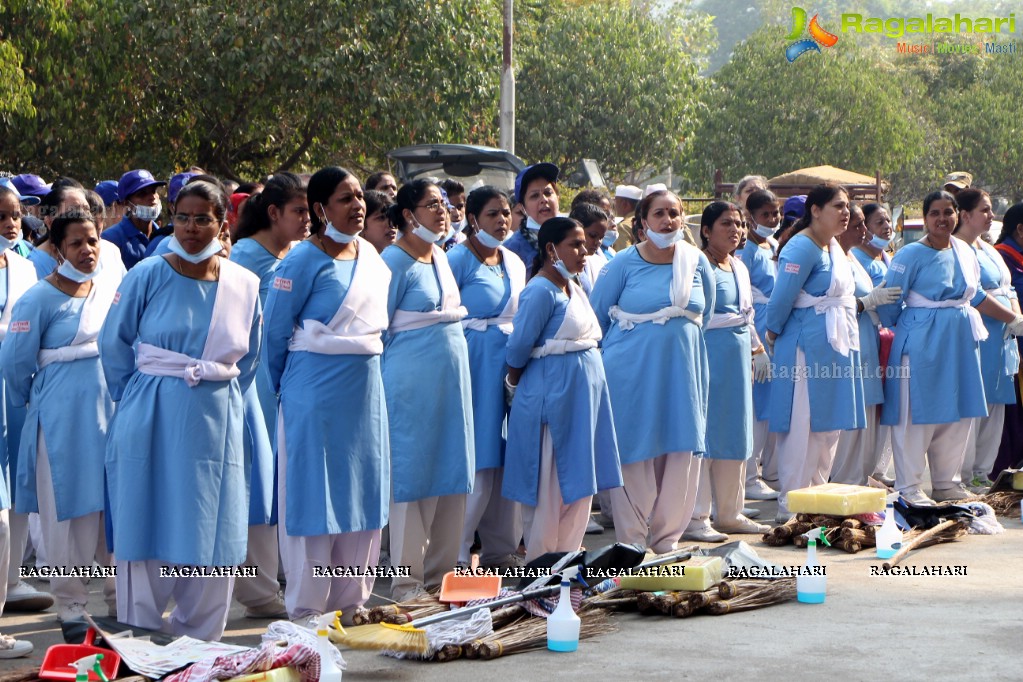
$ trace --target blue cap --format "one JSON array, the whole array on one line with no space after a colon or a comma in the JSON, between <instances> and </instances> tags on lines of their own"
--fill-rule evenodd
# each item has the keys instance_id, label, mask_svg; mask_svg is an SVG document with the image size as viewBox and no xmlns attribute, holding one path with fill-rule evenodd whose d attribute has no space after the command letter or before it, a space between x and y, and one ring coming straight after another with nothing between
<instances>
[{"instance_id":1,"label":"blue cap","mask_svg":"<svg viewBox=\"0 0 1023 682\"><path fill-rule=\"evenodd\" d=\"M94 190L103 200L105 205L109 207L118 200L118 183L114 180L105 180L96 184Z\"/></svg>"},{"instance_id":2,"label":"blue cap","mask_svg":"<svg viewBox=\"0 0 1023 682\"><path fill-rule=\"evenodd\" d=\"M187 184L190 179L200 174L192 172L181 172L183 173L178 173L171 177L168 186L168 199L170 203L174 203L180 190Z\"/></svg>"},{"instance_id":3,"label":"blue cap","mask_svg":"<svg viewBox=\"0 0 1023 682\"><path fill-rule=\"evenodd\" d=\"M22 194L20 190L15 185L9 177L0 177L0 186L8 189L18 195L20 202L28 206L36 205L40 203L40 198L35 196L27 195Z\"/></svg>"},{"instance_id":4,"label":"blue cap","mask_svg":"<svg viewBox=\"0 0 1023 682\"><path fill-rule=\"evenodd\" d=\"M21 174L11 178L11 181L21 195L40 197L47 195L51 190L51 185L44 182L40 176L32 174Z\"/></svg>"},{"instance_id":5,"label":"blue cap","mask_svg":"<svg viewBox=\"0 0 1023 682\"><path fill-rule=\"evenodd\" d=\"M786 217L802 218L805 212L805 204L807 195L797 195L786 199L783 209L783 215Z\"/></svg>"},{"instance_id":6,"label":"blue cap","mask_svg":"<svg viewBox=\"0 0 1023 682\"><path fill-rule=\"evenodd\" d=\"M521 193L535 178L543 178L552 183L556 183L561 170L554 163L545 163L536 164L529 166L519 173L515 180L514 191L514 195L516 202L521 203L522 199Z\"/></svg>"},{"instance_id":7,"label":"blue cap","mask_svg":"<svg viewBox=\"0 0 1023 682\"><path fill-rule=\"evenodd\" d=\"M123 175L118 182L118 197L121 202L125 201L132 195L146 188L153 186L162 186L168 183L156 180L150 171L142 169L138 169L127 172Z\"/></svg>"}]
</instances>

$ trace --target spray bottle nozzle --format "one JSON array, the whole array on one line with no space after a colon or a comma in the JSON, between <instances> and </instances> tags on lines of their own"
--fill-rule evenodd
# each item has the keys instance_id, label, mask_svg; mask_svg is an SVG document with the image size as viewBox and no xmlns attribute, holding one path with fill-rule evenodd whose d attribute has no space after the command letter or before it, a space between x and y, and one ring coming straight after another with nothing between
<instances>
[{"instance_id":1,"label":"spray bottle nozzle","mask_svg":"<svg viewBox=\"0 0 1023 682\"><path fill-rule=\"evenodd\" d=\"M326 636L331 625L340 632L344 632L340 619L342 611L333 611L322 614L316 618L317 630L317 635L322 635Z\"/></svg>"},{"instance_id":2,"label":"spray bottle nozzle","mask_svg":"<svg viewBox=\"0 0 1023 682\"><path fill-rule=\"evenodd\" d=\"M827 527L823 526L822 527L811 530L804 534L804 537L807 537L810 542L815 544L819 540L826 546L831 546L831 545L826 536Z\"/></svg>"},{"instance_id":3,"label":"spray bottle nozzle","mask_svg":"<svg viewBox=\"0 0 1023 682\"><path fill-rule=\"evenodd\" d=\"M81 682L86 682L89 678L89 672L92 671L103 682L110 682L100 667L100 662L103 658L103 654L94 654L82 658L68 665L68 667L72 667L76 669L76 681Z\"/></svg>"}]
</instances>

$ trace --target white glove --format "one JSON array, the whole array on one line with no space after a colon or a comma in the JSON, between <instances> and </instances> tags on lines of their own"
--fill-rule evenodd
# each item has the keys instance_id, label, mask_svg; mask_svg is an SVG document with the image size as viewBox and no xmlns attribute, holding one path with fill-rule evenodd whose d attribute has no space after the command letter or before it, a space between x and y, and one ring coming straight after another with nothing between
<instances>
[{"instance_id":1,"label":"white glove","mask_svg":"<svg viewBox=\"0 0 1023 682\"><path fill-rule=\"evenodd\" d=\"M504 391L506 403L509 407L512 405L513 399L518 385L512 385L509 380L508 375L505 375L504 380Z\"/></svg>"},{"instance_id":2,"label":"white glove","mask_svg":"<svg viewBox=\"0 0 1023 682\"><path fill-rule=\"evenodd\" d=\"M1010 323L1007 326L1006 330L1008 334L1016 337L1023 336L1023 315L1016 315L1015 319Z\"/></svg>"},{"instance_id":3,"label":"white glove","mask_svg":"<svg viewBox=\"0 0 1023 682\"><path fill-rule=\"evenodd\" d=\"M768 380L771 376L771 362L766 351L752 355L753 367L753 376L756 382L762 383Z\"/></svg>"},{"instance_id":4,"label":"white glove","mask_svg":"<svg viewBox=\"0 0 1023 682\"><path fill-rule=\"evenodd\" d=\"M875 310L880 305L895 303L901 297L902 291L902 287L890 287L878 286L866 295L858 299L865 311Z\"/></svg>"}]
</instances>

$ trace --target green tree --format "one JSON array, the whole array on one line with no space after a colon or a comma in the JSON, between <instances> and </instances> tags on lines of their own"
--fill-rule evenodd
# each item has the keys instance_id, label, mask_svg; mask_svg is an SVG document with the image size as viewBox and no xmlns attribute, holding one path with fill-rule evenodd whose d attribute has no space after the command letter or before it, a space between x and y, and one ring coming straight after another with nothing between
<instances>
[{"instance_id":1,"label":"green tree","mask_svg":"<svg viewBox=\"0 0 1023 682\"><path fill-rule=\"evenodd\" d=\"M649 165L662 166L678 155L688 142L697 117L701 83L688 43L699 30L708 31L710 17L685 14L686 4L655 13L644 7L635 8L626 3L569 3L550 2L523 6L517 25L521 38L517 44L517 98L516 153L529 161L550 160L563 165L585 157L598 159L607 175L619 177L631 169Z\"/></svg>"},{"instance_id":2,"label":"green tree","mask_svg":"<svg viewBox=\"0 0 1023 682\"><path fill-rule=\"evenodd\" d=\"M802 167L826 164L870 174L879 168L885 176L914 168L925 152L924 120L916 113L909 95L922 89L918 81L873 58L848 40L822 52L805 55L790 64L783 54L785 28L776 25L764 27L737 48L728 64L714 77L705 112L696 134L695 153L685 161L685 173L700 189L710 190L714 170L720 168L729 180L751 172L771 176Z\"/></svg>"}]
</instances>

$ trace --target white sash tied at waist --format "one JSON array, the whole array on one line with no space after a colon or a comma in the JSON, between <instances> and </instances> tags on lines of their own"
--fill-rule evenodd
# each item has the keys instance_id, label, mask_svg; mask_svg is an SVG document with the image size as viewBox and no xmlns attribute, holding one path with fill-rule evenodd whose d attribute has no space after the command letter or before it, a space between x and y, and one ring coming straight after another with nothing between
<instances>
[{"instance_id":1,"label":"white sash tied at waist","mask_svg":"<svg viewBox=\"0 0 1023 682\"><path fill-rule=\"evenodd\" d=\"M296 327L288 345L288 351L304 351L328 355L380 355L383 351L383 343L380 332L370 333L359 335L345 335L336 333L332 328L316 320L308 319L303 322L303 327Z\"/></svg>"},{"instance_id":2,"label":"white sash tied at waist","mask_svg":"<svg viewBox=\"0 0 1023 682\"><path fill-rule=\"evenodd\" d=\"M751 308L737 313L715 313L711 320L706 326L706 330L752 325L755 317L754 312Z\"/></svg>"},{"instance_id":3,"label":"white sash tied at waist","mask_svg":"<svg viewBox=\"0 0 1023 682\"><path fill-rule=\"evenodd\" d=\"M915 291L910 291L906 298L906 306L912 308L927 308L931 309L948 308L962 308L967 314L971 327L974 340L979 342L984 340L989 336L980 313L965 298L936 301L929 299Z\"/></svg>"},{"instance_id":4,"label":"white sash tied at waist","mask_svg":"<svg viewBox=\"0 0 1023 682\"><path fill-rule=\"evenodd\" d=\"M752 303L756 305L764 305L768 304L770 299L762 292L759 288L751 286Z\"/></svg>"},{"instance_id":5,"label":"white sash tied at waist","mask_svg":"<svg viewBox=\"0 0 1023 682\"><path fill-rule=\"evenodd\" d=\"M590 349L594 349L598 347L598 341L591 339L559 339L553 338L547 340L543 346L533 348L530 354L530 358L542 358L551 355L562 355L573 352L579 352Z\"/></svg>"},{"instance_id":6,"label":"white sash tied at waist","mask_svg":"<svg viewBox=\"0 0 1023 682\"><path fill-rule=\"evenodd\" d=\"M53 349L40 349L37 355L37 364L40 370L51 364L71 362L80 359L95 357L99 355L97 340L93 340L82 344L70 345Z\"/></svg>"},{"instance_id":7,"label":"white sash tied at waist","mask_svg":"<svg viewBox=\"0 0 1023 682\"><path fill-rule=\"evenodd\" d=\"M501 316L492 318L465 318L461 320L461 324L464 330L470 330L480 332L485 332L489 326L498 326L505 335L510 335L513 329L512 323L512 319L502 314Z\"/></svg>"},{"instance_id":8,"label":"white sash tied at waist","mask_svg":"<svg viewBox=\"0 0 1023 682\"><path fill-rule=\"evenodd\" d=\"M578 352L597 348L602 335L598 321L581 287L571 279L568 283L570 295L564 318L561 325L553 338L547 340L540 346L534 347L530 354L530 358L541 358L551 355L562 355L572 352Z\"/></svg>"},{"instance_id":9,"label":"white sash tied at waist","mask_svg":"<svg viewBox=\"0 0 1023 682\"><path fill-rule=\"evenodd\" d=\"M138 371L151 376L165 376L182 378L189 387L195 387L202 381L227 381L240 376L240 371L235 363L228 364L210 360L196 359L180 353L144 343L139 343L137 348L136 363Z\"/></svg>"},{"instance_id":10,"label":"white sash tied at waist","mask_svg":"<svg viewBox=\"0 0 1023 682\"><path fill-rule=\"evenodd\" d=\"M703 321L702 314L691 311L674 306L669 306L651 313L642 314L623 311L619 306L615 305L609 309L609 315L611 319L616 321L621 329L626 331L634 328L636 324L651 322L660 325L665 325L669 319L683 317L702 327Z\"/></svg>"},{"instance_id":11,"label":"white sash tied at waist","mask_svg":"<svg viewBox=\"0 0 1023 682\"><path fill-rule=\"evenodd\" d=\"M467 309L461 305L459 289L444 252L434 244L432 250L432 267L438 280L441 297L441 309L430 311L413 311L398 309L393 314L387 331L394 333L419 329L438 324L459 322L469 315Z\"/></svg>"},{"instance_id":12,"label":"white sash tied at waist","mask_svg":"<svg viewBox=\"0 0 1023 682\"><path fill-rule=\"evenodd\" d=\"M706 327L707 330L741 326L749 326L754 324L755 312L753 305L754 300L753 295L754 290L750 282L748 270L740 258L729 256L729 261L736 286L739 312L735 313L729 312L715 312Z\"/></svg>"},{"instance_id":13,"label":"white sash tied at waist","mask_svg":"<svg viewBox=\"0 0 1023 682\"><path fill-rule=\"evenodd\" d=\"M461 320L463 330L467 329L484 333L489 326L498 326L505 335L510 335L513 330L513 319L517 309L518 300L526 280L526 269L520 258L502 245L497 248L502 253L502 265L508 276L507 279L509 291L508 300L503 310L497 317L489 318L466 318Z\"/></svg>"},{"instance_id":14,"label":"white sash tied at waist","mask_svg":"<svg viewBox=\"0 0 1023 682\"><path fill-rule=\"evenodd\" d=\"M851 350L859 351L859 335L856 314L855 282L851 265L835 238L830 241L828 254L831 262L831 282L828 290L824 296L815 296L808 294L805 290L800 292L794 303L794 308L813 308L818 315L824 314L828 341L832 348L843 356L848 357Z\"/></svg>"}]
</instances>

